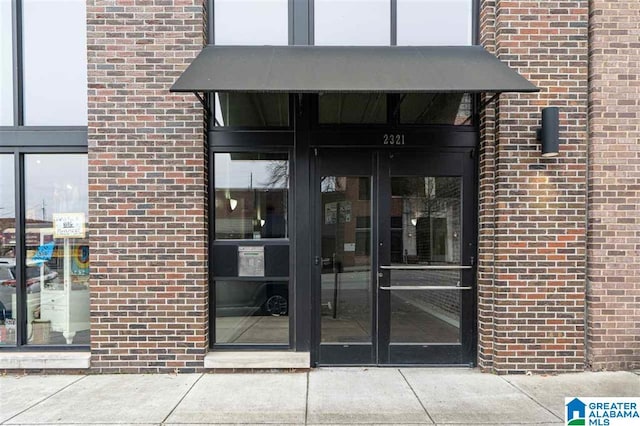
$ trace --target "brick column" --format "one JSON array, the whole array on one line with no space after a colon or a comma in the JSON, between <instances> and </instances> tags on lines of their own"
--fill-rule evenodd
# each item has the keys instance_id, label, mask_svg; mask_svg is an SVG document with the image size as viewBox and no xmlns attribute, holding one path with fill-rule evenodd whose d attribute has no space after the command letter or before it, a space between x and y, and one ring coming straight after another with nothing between
<instances>
[{"instance_id":1,"label":"brick column","mask_svg":"<svg viewBox=\"0 0 640 426\"><path fill-rule=\"evenodd\" d=\"M479 257L493 260L492 280L482 268L479 283L480 338L479 356L481 367L499 373L534 371L576 371L584 368L584 337L586 225L587 91L587 0L531 2L529 1L485 0L481 9L495 14L495 19L483 19L481 23L482 41L491 51L494 38L496 55L541 88L540 94L504 94L495 105L495 132L493 136L486 134L483 141L485 159L480 165L480 188L494 189L494 198L480 203L480 222L492 225L493 244L481 243ZM535 134L541 115L541 109L547 106L560 106L562 144L559 157L543 160ZM483 321L483 316L493 315L491 321ZM495 149L491 148L491 137L495 137Z\"/></svg>"},{"instance_id":2,"label":"brick column","mask_svg":"<svg viewBox=\"0 0 640 426\"><path fill-rule=\"evenodd\" d=\"M87 0L89 84L89 197L91 268L91 333L92 369L106 372L187 372L201 369L208 339L206 249L207 245L206 164L202 109L193 95L172 95L169 91L170 86L200 50L204 42L204 0Z\"/></svg>"},{"instance_id":3,"label":"brick column","mask_svg":"<svg viewBox=\"0 0 640 426\"><path fill-rule=\"evenodd\" d=\"M588 276L589 280L588 303L588 361L594 370L640 369L640 250L640 132L640 8L637 0L593 0L590 18L590 80L589 117L591 142L589 160L589 256Z\"/></svg>"}]
</instances>

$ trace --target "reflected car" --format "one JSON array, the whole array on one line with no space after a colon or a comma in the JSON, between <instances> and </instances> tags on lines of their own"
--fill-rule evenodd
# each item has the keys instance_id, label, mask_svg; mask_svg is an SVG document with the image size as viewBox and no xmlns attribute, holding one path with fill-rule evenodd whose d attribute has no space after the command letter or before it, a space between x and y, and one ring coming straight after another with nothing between
<instances>
[{"instance_id":1,"label":"reflected car","mask_svg":"<svg viewBox=\"0 0 640 426\"><path fill-rule=\"evenodd\" d=\"M216 281L216 316L260 316L258 315L284 316L288 314L288 282L284 281Z\"/></svg>"},{"instance_id":2,"label":"reflected car","mask_svg":"<svg viewBox=\"0 0 640 426\"><path fill-rule=\"evenodd\" d=\"M5 318L13 318L12 313L13 297L16 293L16 264L14 258L5 258L0 260L0 321L4 321ZM48 266L45 264L41 266L35 265L28 265L26 269L27 280L26 281L27 293L39 293L41 288L41 283L48 283L54 281L58 276L57 272L50 270Z\"/></svg>"}]
</instances>

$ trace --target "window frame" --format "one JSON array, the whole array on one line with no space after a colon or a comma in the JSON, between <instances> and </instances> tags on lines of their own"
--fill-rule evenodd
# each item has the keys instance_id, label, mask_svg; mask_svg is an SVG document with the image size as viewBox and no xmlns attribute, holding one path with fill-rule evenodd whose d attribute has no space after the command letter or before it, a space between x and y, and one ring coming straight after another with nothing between
<instances>
[{"instance_id":1,"label":"window frame","mask_svg":"<svg viewBox=\"0 0 640 426\"><path fill-rule=\"evenodd\" d=\"M213 143L209 147L209 225L209 253L213 253L215 247L244 246L265 246L287 245L289 249L289 256L288 277L259 277L263 281L287 281L288 293L288 342L284 344L271 344L249 343L245 344L231 343L216 343L216 335L217 306L216 301L216 280L233 281L256 281L256 278L246 277L223 277L214 275L214 256L208 256L209 277L209 349L216 350L223 349L236 350L287 350L295 348L295 304L295 271L292 267L294 261L295 211L294 201L295 185L295 168L293 142L293 134L289 132L275 134L277 140L291 140L291 145L269 145L259 143L273 133L267 132L228 132L229 139L225 138L220 141L237 140L236 135L243 135L248 138L234 146L214 143L218 139L214 136ZM215 219L215 155L220 153L282 153L288 155L288 163L289 181L287 199L287 238L259 239L222 239L216 240ZM209 132L217 136L225 136L223 132Z\"/></svg>"},{"instance_id":2,"label":"window frame","mask_svg":"<svg viewBox=\"0 0 640 426\"><path fill-rule=\"evenodd\" d=\"M34 154L73 154L88 155L87 147L70 145L66 146L20 146L8 147L0 145L0 154L6 154L13 155L14 162L15 222L14 227L16 234L16 305L17 309L16 322L16 345L0 345L0 352L13 352L17 351L30 352L57 352L80 351L85 352L90 349L90 344L32 344L28 343L26 316L27 312L27 295L26 280L27 276L26 255L26 223L25 210L26 194L25 155ZM40 137L46 137L43 133Z\"/></svg>"},{"instance_id":3,"label":"window frame","mask_svg":"<svg viewBox=\"0 0 640 426\"><path fill-rule=\"evenodd\" d=\"M314 45L315 23L315 18L314 14L315 6L315 0L288 0L288 25L289 45ZM480 0L468 0L472 2L472 20L471 24L472 38L472 45L478 45L480 42ZM397 0L389 0L390 10L390 45L393 46L397 45ZM214 36L215 32L214 5L215 0L207 0L206 8L209 14L209 18L207 24L207 38L209 44L215 44Z\"/></svg>"}]
</instances>

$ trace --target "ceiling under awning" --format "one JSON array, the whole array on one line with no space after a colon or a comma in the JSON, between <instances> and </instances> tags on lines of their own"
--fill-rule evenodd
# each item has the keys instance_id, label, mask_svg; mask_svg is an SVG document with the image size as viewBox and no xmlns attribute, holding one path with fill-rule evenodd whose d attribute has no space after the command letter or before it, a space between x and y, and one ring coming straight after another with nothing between
<instances>
[{"instance_id":1,"label":"ceiling under awning","mask_svg":"<svg viewBox=\"0 0 640 426\"><path fill-rule=\"evenodd\" d=\"M480 46L439 46L433 47L387 46L206 46L179 78L171 88L171 92L267 92L322 93L351 92L419 93L538 92L537 87Z\"/></svg>"}]
</instances>

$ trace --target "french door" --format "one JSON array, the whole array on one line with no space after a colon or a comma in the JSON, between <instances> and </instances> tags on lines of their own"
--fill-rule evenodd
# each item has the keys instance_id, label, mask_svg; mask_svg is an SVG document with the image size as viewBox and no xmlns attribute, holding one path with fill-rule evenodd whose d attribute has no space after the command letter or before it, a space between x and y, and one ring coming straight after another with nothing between
<instances>
[{"instance_id":1,"label":"french door","mask_svg":"<svg viewBox=\"0 0 640 426\"><path fill-rule=\"evenodd\" d=\"M468 364L474 361L475 329L475 207L474 162L470 150L449 152L320 149L316 158L315 189L316 234L315 279L317 360L319 365L391 365Z\"/></svg>"}]
</instances>

